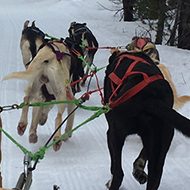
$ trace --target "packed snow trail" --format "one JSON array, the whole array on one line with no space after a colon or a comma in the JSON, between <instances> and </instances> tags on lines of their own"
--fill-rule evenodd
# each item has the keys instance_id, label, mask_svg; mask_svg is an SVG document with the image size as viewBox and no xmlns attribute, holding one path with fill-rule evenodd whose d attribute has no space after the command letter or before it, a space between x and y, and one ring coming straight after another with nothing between
<instances>
[{"instance_id":1,"label":"packed snow trail","mask_svg":"<svg viewBox=\"0 0 190 190\"><path fill-rule=\"evenodd\" d=\"M101 47L109 46L113 47L124 46L128 43L135 34L135 30L140 23L119 22L119 17L113 17L114 13L103 8L95 0L1 0L0 5L0 22L1 26L0 35L0 72L1 80L6 75L12 72L24 70L19 44L23 25L26 20L35 21L37 26L45 33L57 37L67 37L70 23L74 21L83 23L86 22L89 27L97 38ZM38 163L36 168L33 172L33 182L30 190L52 190L54 184L58 185L61 190L106 190L105 184L110 178L110 161L106 138L107 124L104 115L85 125L73 133L73 137L63 144L61 148L58 152L54 152L52 148L48 149L43 160ZM190 182L190 148L190 140L184 137L177 132L168 153L161 183L159 190L189 190ZM190 77L189 72L190 68L189 64L190 60L189 51L165 46L158 46L162 63L166 65L170 70L175 84L180 95L185 94L190 94ZM3 128L17 141L29 150L35 153L44 145L54 131L54 124L57 110L56 106L50 111L48 122L43 126L39 126L38 131L39 141L35 144L29 144L28 139L29 133L28 128L23 136L17 135L17 124L21 114L21 110L15 110L2 112ZM2 135L2 150L3 158L1 168L2 168L3 182L4 187L9 188L14 188L19 176L23 171L23 162L24 154L4 135ZM139 185L132 176L132 164L142 147L140 138L135 135L126 139L126 145L123 152L123 167L125 175L122 185L121 190L145 190L145 185ZM1 82L0 91L0 106L16 104L20 104L23 100L26 81L16 80ZM98 50L93 63L99 68L108 64L109 50ZM94 112L78 109L76 112L74 127L78 125L91 116ZM96 93L90 96L90 100L84 104L90 106L102 106L100 100L99 94ZM183 114L188 117L190 116L189 102L179 111ZM114 10L115 6L110 1L98 0L99 3ZM103 82L105 70L101 70L98 74L100 85L103 86ZM91 90L96 89L96 81L92 80L90 87ZM77 98L81 96L86 90L85 86L81 93L77 94ZM29 116L29 127L31 120L31 110Z\"/></svg>"}]
</instances>

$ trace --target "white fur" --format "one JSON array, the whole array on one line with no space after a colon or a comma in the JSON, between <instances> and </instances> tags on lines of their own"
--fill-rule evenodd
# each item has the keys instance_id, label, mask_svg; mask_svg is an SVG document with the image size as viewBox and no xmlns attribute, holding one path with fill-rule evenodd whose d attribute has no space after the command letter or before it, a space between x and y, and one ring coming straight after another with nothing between
<instances>
[{"instance_id":1,"label":"white fur","mask_svg":"<svg viewBox=\"0 0 190 190\"><path fill-rule=\"evenodd\" d=\"M66 86L71 80L69 75L69 71L71 62L71 57L67 55L63 56L63 58L60 63L57 61L56 56L52 49L46 46L39 51L33 60L30 64L27 70L22 72L15 72L5 76L3 80L14 79L12 78L18 79L29 80L25 91L26 96L24 98L24 103L37 102L41 102L45 100L40 89L44 82L41 77L44 76L48 79L46 86L50 94L54 95L57 101L63 101L68 100L66 92ZM30 132L29 141L33 143L37 142L37 127L38 123L42 123L42 124L46 121L48 112L53 106L46 106L44 107L33 107L32 123L30 128ZM24 106L22 110L22 114L18 126L18 134L23 135L26 129L27 124L28 106ZM55 120L55 129L59 126L62 121L62 115L65 109L65 104L58 104L58 112L57 116ZM74 118L74 114L72 114L67 121L67 125L65 131L66 132L70 131L72 128ZM57 43L53 43L58 47L61 52L65 52L69 53L69 50L63 44ZM73 104L68 104L68 114L74 109L75 105ZM55 151L59 150L61 145L61 141L53 146ZM61 130L57 130L59 131L55 135L54 140L61 136ZM72 91L69 84L68 86L69 92L73 97ZM65 138L66 141L70 136Z\"/></svg>"}]
</instances>

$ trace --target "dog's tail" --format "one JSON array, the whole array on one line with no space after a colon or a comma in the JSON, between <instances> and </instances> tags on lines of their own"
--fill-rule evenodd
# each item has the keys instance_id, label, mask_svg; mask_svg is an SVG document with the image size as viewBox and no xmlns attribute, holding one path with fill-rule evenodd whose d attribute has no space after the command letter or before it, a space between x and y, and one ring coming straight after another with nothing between
<instances>
[{"instance_id":1,"label":"dog's tail","mask_svg":"<svg viewBox=\"0 0 190 190\"><path fill-rule=\"evenodd\" d=\"M190 137L190 120L187 118L183 116L177 112L173 109L168 106L161 101L157 100L151 100L148 102L148 106L146 107L146 111L159 117L160 117L165 120L172 125L167 125L169 126L167 127L172 126L179 131L184 135L188 137Z\"/></svg>"},{"instance_id":2,"label":"dog's tail","mask_svg":"<svg viewBox=\"0 0 190 190\"><path fill-rule=\"evenodd\" d=\"M178 97L174 97L174 101L175 99L173 108L176 110L179 110L182 106L183 108L183 105L189 101L190 101L190 96L186 95Z\"/></svg>"},{"instance_id":3,"label":"dog's tail","mask_svg":"<svg viewBox=\"0 0 190 190\"><path fill-rule=\"evenodd\" d=\"M18 72L14 72L7 75L3 78L3 82L5 80L14 79L29 80L32 78L34 78L35 74L34 76L33 73L31 71L27 70L26 71Z\"/></svg>"},{"instance_id":4,"label":"dog's tail","mask_svg":"<svg viewBox=\"0 0 190 190\"><path fill-rule=\"evenodd\" d=\"M164 76L164 77L169 83L172 89L174 97L174 104L173 108L176 110L179 110L183 105L189 101L190 101L190 96L186 95L178 97L180 96L178 96L176 88L172 80L170 71L169 71L165 65L161 64L159 64L158 67L161 71Z\"/></svg>"}]
</instances>

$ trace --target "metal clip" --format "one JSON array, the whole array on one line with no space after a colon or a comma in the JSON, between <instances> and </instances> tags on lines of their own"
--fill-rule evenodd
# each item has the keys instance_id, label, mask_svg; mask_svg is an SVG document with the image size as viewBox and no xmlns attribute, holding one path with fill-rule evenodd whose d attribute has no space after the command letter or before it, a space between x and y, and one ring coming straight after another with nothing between
<instances>
[{"instance_id":1,"label":"metal clip","mask_svg":"<svg viewBox=\"0 0 190 190\"><path fill-rule=\"evenodd\" d=\"M23 160L24 168L24 173L26 178L27 178L29 171L30 166L31 168L31 158L29 154L27 152L24 157L24 162Z\"/></svg>"},{"instance_id":2,"label":"metal clip","mask_svg":"<svg viewBox=\"0 0 190 190\"><path fill-rule=\"evenodd\" d=\"M8 111L14 109L19 109L19 106L16 104L14 104L10 106L5 106L1 107L0 105L0 112L4 111Z\"/></svg>"},{"instance_id":3,"label":"metal clip","mask_svg":"<svg viewBox=\"0 0 190 190\"><path fill-rule=\"evenodd\" d=\"M32 172L30 171L31 165L31 158L29 154L27 152L24 157L24 162L23 160L24 168L24 172L22 173L21 174L18 180L15 188L12 189L16 190L29 190L32 183Z\"/></svg>"}]
</instances>

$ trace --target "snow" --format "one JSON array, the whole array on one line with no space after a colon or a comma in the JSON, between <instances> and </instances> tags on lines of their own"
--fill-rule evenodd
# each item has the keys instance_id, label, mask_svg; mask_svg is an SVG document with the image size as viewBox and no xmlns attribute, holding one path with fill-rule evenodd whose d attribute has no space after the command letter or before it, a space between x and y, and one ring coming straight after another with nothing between
<instances>
[{"instance_id":1,"label":"snow","mask_svg":"<svg viewBox=\"0 0 190 190\"><path fill-rule=\"evenodd\" d=\"M0 21L1 25L0 38L1 43L0 48L0 81L6 75L12 72L24 70L19 44L22 30L24 22L29 19L31 21L35 20L37 25L41 30L50 35L64 38L68 36L68 28L71 22L86 22L97 38L101 47L108 46L116 47L119 46L125 46L135 34L135 30L142 23L138 22L119 22L119 16L114 17L114 12L104 9L100 4L110 9L114 10L115 6L107 0L70 0L1 0L0 5ZM52 148L48 149L43 160L38 163L36 168L33 172L33 179L31 190L46 189L53 189L54 184L58 185L61 190L106 190L105 184L110 178L110 160L106 139L107 123L103 114L100 117L92 121L75 131L71 139L63 144L61 148L58 152L54 152ZM166 190L177 189L180 190L189 190L190 182L190 148L190 140L176 132L171 146L166 159L161 184L159 190ZM189 64L190 60L189 51L161 45L157 46L160 54L161 63L165 64L170 70L179 95L189 94L190 85ZM18 136L16 127L21 114L21 110L15 110L2 112L3 128L17 141L33 153L37 152L48 140L54 129L54 122L57 111L56 106L50 112L48 121L45 126L39 126L38 131L39 141L35 144L28 143L28 128L23 136ZM25 154L3 134L2 137L2 151L3 157L1 166L3 179L3 186L7 188L14 188L19 176L23 171L23 159ZM127 138L123 152L123 167L125 176L120 190L142 190L146 188L146 185L139 185L132 176L132 164L142 147L140 138L135 135ZM0 106L16 104L23 102L24 92L26 81L14 80L1 82L0 89ZM109 50L98 50L93 63L99 68L108 64ZM91 116L94 112L78 109L75 116L74 127L78 125ZM89 101L83 104L89 106L101 106L99 94L96 93L91 96ZM190 114L190 103L187 103L179 112L188 118ZM98 72L99 84L103 87L104 70ZM90 89L92 90L97 88L95 79L91 82ZM82 93L75 95L79 98L85 91L87 87L84 87ZM29 114L29 125L31 120L31 111Z\"/></svg>"}]
</instances>

